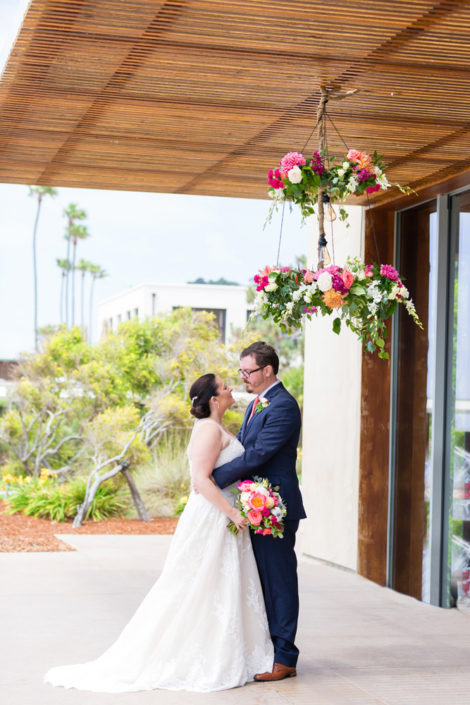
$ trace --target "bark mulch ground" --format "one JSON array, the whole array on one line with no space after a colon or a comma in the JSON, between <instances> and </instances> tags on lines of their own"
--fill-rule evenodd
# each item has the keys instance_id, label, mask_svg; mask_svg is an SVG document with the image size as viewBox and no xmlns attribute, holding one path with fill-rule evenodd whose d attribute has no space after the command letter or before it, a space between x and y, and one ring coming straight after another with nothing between
<instances>
[{"instance_id":1,"label":"bark mulch ground","mask_svg":"<svg viewBox=\"0 0 470 705\"><path fill-rule=\"evenodd\" d=\"M87 521L78 529L72 528L72 522L53 522L17 514L10 516L3 513L4 503L0 501L0 552L43 552L72 551L73 549L55 536L57 534L129 534L137 535L142 534L173 534L179 519L171 518L156 518L149 522L142 522L136 519L111 519L99 522Z\"/></svg>"}]
</instances>

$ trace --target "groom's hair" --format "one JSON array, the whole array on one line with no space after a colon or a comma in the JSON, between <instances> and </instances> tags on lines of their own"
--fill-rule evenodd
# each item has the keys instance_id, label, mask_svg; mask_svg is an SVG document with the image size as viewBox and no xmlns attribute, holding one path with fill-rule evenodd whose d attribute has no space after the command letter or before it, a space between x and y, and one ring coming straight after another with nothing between
<instances>
[{"instance_id":1,"label":"groom's hair","mask_svg":"<svg viewBox=\"0 0 470 705\"><path fill-rule=\"evenodd\" d=\"M277 375L279 368L279 358L274 348L268 344L262 341L260 341L252 344L243 350L240 357L243 358L251 355L255 357L257 365L261 367L271 366L275 375Z\"/></svg>"}]
</instances>

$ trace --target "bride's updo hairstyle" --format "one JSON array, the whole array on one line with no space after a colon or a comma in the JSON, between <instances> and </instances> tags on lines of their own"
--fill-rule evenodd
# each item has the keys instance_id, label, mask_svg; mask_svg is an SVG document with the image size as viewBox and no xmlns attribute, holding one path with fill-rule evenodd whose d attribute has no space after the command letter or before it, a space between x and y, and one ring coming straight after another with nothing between
<instances>
[{"instance_id":1,"label":"bride's updo hairstyle","mask_svg":"<svg viewBox=\"0 0 470 705\"><path fill-rule=\"evenodd\" d=\"M197 379L192 385L190 389L190 396L192 404L190 411L190 413L198 419L206 418L210 416L210 399L215 396L218 396L218 388L216 379L216 375L212 373L208 373Z\"/></svg>"}]
</instances>

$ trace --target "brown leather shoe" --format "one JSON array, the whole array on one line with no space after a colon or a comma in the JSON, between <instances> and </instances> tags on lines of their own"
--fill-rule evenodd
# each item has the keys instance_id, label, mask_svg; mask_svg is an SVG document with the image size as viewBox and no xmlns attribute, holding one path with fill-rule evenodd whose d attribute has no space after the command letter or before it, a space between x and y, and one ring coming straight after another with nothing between
<instances>
[{"instance_id":1,"label":"brown leather shoe","mask_svg":"<svg viewBox=\"0 0 470 705\"><path fill-rule=\"evenodd\" d=\"M256 674L253 679L258 682L265 682L278 681L290 677L294 677L297 675L295 667L291 667L278 663L274 663L274 666L272 672L267 672L260 674Z\"/></svg>"}]
</instances>

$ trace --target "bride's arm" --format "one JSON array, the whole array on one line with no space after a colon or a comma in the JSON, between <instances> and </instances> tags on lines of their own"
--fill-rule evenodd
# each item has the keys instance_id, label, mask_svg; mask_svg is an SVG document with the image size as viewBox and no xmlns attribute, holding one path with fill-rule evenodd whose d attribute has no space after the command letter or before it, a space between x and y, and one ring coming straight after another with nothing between
<instances>
[{"instance_id":1,"label":"bride's arm","mask_svg":"<svg viewBox=\"0 0 470 705\"><path fill-rule=\"evenodd\" d=\"M206 499L223 512L236 524L237 528L242 529L246 527L246 521L242 516L239 510L231 505L210 478L215 464L220 454L222 441L221 432L214 423L202 424L194 433L191 444L191 457L193 485L200 494Z\"/></svg>"}]
</instances>

